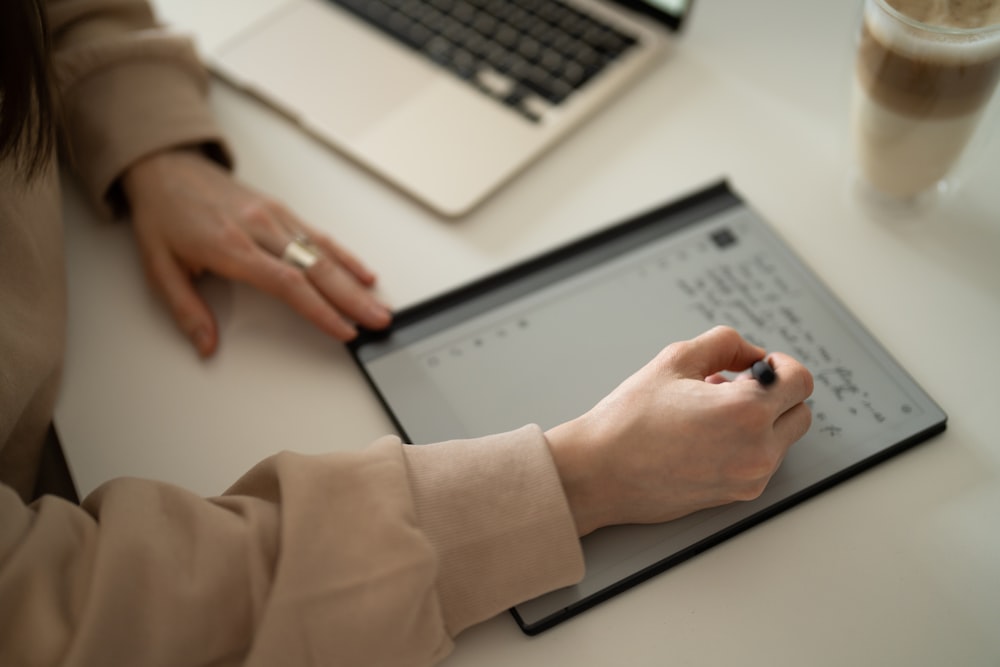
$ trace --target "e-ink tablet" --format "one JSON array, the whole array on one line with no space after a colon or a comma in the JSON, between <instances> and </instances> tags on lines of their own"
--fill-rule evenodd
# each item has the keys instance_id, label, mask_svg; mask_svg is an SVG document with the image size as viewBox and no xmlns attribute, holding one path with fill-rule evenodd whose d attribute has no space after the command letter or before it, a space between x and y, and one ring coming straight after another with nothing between
<instances>
[{"instance_id":1,"label":"e-ink tablet","mask_svg":"<svg viewBox=\"0 0 1000 667\"><path fill-rule=\"evenodd\" d=\"M389 332L363 332L349 348L405 441L416 444L487 435L534 423L545 429L584 413L672 341L691 338L715 325L728 324L765 349L790 353L809 368L815 379L810 432L794 446L762 495L756 500L703 511L665 524L604 528L582 539L587 571L584 581L519 605L512 612L526 634L538 633L945 429L946 415L777 235L726 183L721 183L398 313Z\"/></svg>"}]
</instances>

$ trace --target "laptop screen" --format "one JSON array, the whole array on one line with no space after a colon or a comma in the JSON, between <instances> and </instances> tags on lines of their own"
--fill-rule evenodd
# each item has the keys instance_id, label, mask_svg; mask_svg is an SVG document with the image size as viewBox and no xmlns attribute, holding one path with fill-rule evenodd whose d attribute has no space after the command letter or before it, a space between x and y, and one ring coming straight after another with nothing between
<instances>
[{"instance_id":1,"label":"laptop screen","mask_svg":"<svg viewBox=\"0 0 1000 667\"><path fill-rule=\"evenodd\" d=\"M614 0L619 4L631 10L654 18L674 30L679 30L685 18L689 13L693 0Z\"/></svg>"}]
</instances>

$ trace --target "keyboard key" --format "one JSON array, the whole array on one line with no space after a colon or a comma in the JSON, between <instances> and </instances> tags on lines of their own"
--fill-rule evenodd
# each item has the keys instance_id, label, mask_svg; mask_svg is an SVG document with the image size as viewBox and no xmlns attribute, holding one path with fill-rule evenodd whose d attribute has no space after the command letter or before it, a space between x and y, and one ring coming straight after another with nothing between
<instances>
[{"instance_id":1,"label":"keyboard key","mask_svg":"<svg viewBox=\"0 0 1000 667\"><path fill-rule=\"evenodd\" d=\"M635 39L557 0L329 0L425 56L531 120L538 121L555 105L559 105L614 60L636 43Z\"/></svg>"},{"instance_id":2,"label":"keyboard key","mask_svg":"<svg viewBox=\"0 0 1000 667\"><path fill-rule=\"evenodd\" d=\"M476 79L480 85L493 95L499 98L505 98L514 90L515 86L514 81L494 70L490 69L483 69L478 72Z\"/></svg>"}]
</instances>

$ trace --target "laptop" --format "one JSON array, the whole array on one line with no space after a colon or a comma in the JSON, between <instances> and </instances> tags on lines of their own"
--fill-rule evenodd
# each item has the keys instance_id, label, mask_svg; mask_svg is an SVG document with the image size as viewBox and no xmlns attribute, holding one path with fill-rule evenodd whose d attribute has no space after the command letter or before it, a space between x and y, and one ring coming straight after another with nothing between
<instances>
[{"instance_id":1,"label":"laptop","mask_svg":"<svg viewBox=\"0 0 1000 667\"><path fill-rule=\"evenodd\" d=\"M617 94L663 54L682 24L693 0L156 0L165 22L192 33L210 69L227 81L272 105L313 135L332 146L442 216L454 217L466 214Z\"/></svg>"}]
</instances>

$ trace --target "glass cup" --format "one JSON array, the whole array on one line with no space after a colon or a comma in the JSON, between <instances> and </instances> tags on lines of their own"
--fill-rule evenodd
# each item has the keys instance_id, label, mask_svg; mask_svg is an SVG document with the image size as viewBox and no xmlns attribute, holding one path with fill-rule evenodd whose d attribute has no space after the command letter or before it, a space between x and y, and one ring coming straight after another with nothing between
<instances>
[{"instance_id":1,"label":"glass cup","mask_svg":"<svg viewBox=\"0 0 1000 667\"><path fill-rule=\"evenodd\" d=\"M854 71L851 120L855 178L864 195L882 204L904 207L921 206L956 188L956 166L971 144L986 141L986 112L1000 76L1000 0L863 0Z\"/></svg>"}]
</instances>

